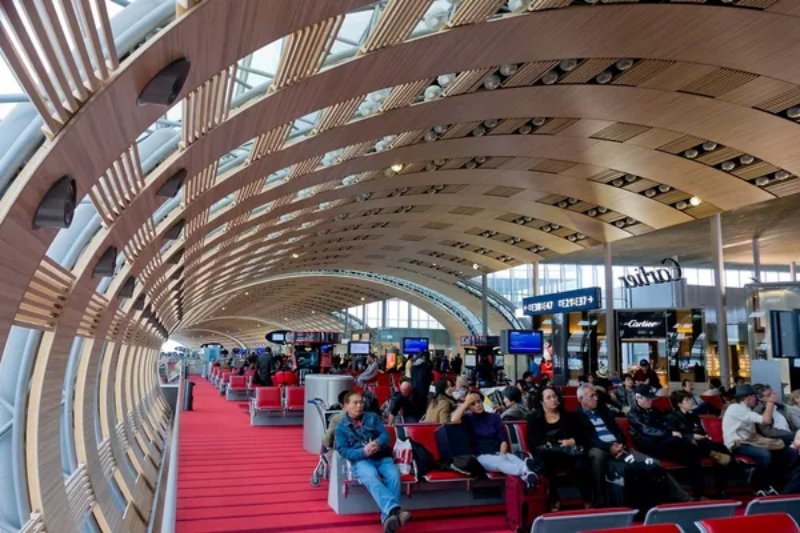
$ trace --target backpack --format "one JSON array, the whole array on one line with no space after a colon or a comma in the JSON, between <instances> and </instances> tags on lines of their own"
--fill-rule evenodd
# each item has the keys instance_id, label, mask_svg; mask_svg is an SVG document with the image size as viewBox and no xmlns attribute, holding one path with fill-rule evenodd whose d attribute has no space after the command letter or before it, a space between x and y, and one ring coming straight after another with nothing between
<instances>
[{"instance_id":1,"label":"backpack","mask_svg":"<svg viewBox=\"0 0 800 533\"><path fill-rule=\"evenodd\" d=\"M410 438L408 440L411 444L413 458L417 476L423 476L430 472L436 465L434 457L429 450L419 443Z\"/></svg>"}]
</instances>

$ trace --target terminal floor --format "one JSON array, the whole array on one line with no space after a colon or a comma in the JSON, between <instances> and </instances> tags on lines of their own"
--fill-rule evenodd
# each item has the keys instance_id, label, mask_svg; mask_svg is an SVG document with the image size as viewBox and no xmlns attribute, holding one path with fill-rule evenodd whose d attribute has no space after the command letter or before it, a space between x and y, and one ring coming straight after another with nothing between
<instances>
[{"instance_id":1,"label":"terminal floor","mask_svg":"<svg viewBox=\"0 0 800 533\"><path fill-rule=\"evenodd\" d=\"M177 515L178 533L211 532L283 532L296 531L357 533L382 531L376 514L339 516L327 505L327 483L319 488L311 487L309 479L319 457L304 451L302 444L302 427L250 427L245 402L230 402L219 396L218 391L204 379L195 376L194 411L181 413L180 449ZM448 509L415 512L413 521L400 531L453 533L478 532L506 532L504 513L501 506Z\"/></svg>"}]
</instances>

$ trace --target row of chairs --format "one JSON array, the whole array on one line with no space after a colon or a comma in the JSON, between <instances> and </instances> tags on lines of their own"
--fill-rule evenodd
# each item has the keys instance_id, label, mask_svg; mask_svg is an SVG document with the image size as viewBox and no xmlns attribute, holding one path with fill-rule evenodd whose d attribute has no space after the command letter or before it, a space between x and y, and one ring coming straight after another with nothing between
<instances>
[{"instance_id":1,"label":"row of chairs","mask_svg":"<svg viewBox=\"0 0 800 533\"><path fill-rule=\"evenodd\" d=\"M627 533L631 531L638 533L735 533L760 530L776 533L799 533L797 513L800 508L800 497L771 496L754 500L748 505L744 515L733 516L740 502L730 501L709 501L662 505L649 510L643 525L632 526L637 510L628 508L615 508L547 513L536 518L531 529L531 533Z\"/></svg>"},{"instance_id":2,"label":"row of chairs","mask_svg":"<svg viewBox=\"0 0 800 533\"><path fill-rule=\"evenodd\" d=\"M273 386L271 387L256 387L250 406L251 425L267 425L302 424L305 405L305 389L300 386Z\"/></svg>"},{"instance_id":3,"label":"row of chairs","mask_svg":"<svg viewBox=\"0 0 800 533\"><path fill-rule=\"evenodd\" d=\"M569 386L560 387L565 410L570 411L575 411L580 407L580 403L577 397L577 387ZM653 401L653 408L664 413L668 413L674 409L668 396L658 396ZM721 397L717 396L703 396L701 399L717 409L720 412L723 406Z\"/></svg>"}]
</instances>

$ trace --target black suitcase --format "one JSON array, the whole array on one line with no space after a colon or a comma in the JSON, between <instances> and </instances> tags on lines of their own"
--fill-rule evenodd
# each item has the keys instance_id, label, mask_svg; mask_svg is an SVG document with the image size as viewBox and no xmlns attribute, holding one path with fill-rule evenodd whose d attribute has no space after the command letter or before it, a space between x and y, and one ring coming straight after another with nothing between
<instances>
[{"instance_id":1,"label":"black suitcase","mask_svg":"<svg viewBox=\"0 0 800 533\"><path fill-rule=\"evenodd\" d=\"M460 424L444 424L435 430L435 436L441 462L448 465L452 463L453 457L474 455L469 442L469 437L465 427Z\"/></svg>"}]
</instances>

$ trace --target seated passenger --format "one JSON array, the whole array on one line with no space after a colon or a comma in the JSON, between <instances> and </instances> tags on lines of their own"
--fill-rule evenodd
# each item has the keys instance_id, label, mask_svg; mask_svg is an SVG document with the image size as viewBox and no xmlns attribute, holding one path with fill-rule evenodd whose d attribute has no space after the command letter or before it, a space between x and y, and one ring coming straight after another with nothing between
<instances>
[{"instance_id":1,"label":"seated passenger","mask_svg":"<svg viewBox=\"0 0 800 533\"><path fill-rule=\"evenodd\" d=\"M722 385L721 379L717 378L711 378L709 381L709 388L701 396L719 396L725 393L725 389Z\"/></svg>"},{"instance_id":2,"label":"seated passenger","mask_svg":"<svg viewBox=\"0 0 800 533\"><path fill-rule=\"evenodd\" d=\"M632 375L627 373L622 375L622 386L613 393L623 412L627 414L635 404L635 383Z\"/></svg>"},{"instance_id":3,"label":"seated passenger","mask_svg":"<svg viewBox=\"0 0 800 533\"><path fill-rule=\"evenodd\" d=\"M456 379L455 387L452 394L454 400L458 402L462 402L470 392L469 383L468 378L463 375L459 375Z\"/></svg>"},{"instance_id":4,"label":"seated passenger","mask_svg":"<svg viewBox=\"0 0 800 533\"><path fill-rule=\"evenodd\" d=\"M502 391L503 401L505 408L501 414L501 419L505 421L524 420L531 414L529 409L524 405L521 391L516 386L508 386Z\"/></svg>"},{"instance_id":5,"label":"seated passenger","mask_svg":"<svg viewBox=\"0 0 800 533\"><path fill-rule=\"evenodd\" d=\"M451 422L457 424L462 422L465 426L478 461L487 472L501 472L507 475L521 478L528 488L534 488L538 480L535 461L530 458L523 460L510 452L510 446L500 416L494 413L489 413L484 410L483 397L481 393L470 393L462 404L452 413Z\"/></svg>"},{"instance_id":6,"label":"seated passenger","mask_svg":"<svg viewBox=\"0 0 800 533\"><path fill-rule=\"evenodd\" d=\"M678 431L670 429L670 425L665 415L651 407L657 394L648 384L636 386L636 405L628 413L630 432L637 448L642 452L658 459L665 459L677 462L687 467L694 497L699 498L704 494L704 480L701 463L705 455L699 447L684 439L683 435Z\"/></svg>"},{"instance_id":7,"label":"seated passenger","mask_svg":"<svg viewBox=\"0 0 800 533\"><path fill-rule=\"evenodd\" d=\"M800 459L796 459L790 470L789 479L784 487L782 494L800 494ZM800 430L798 430L795 435L794 440L791 447L796 453L800 452Z\"/></svg>"},{"instance_id":8,"label":"seated passenger","mask_svg":"<svg viewBox=\"0 0 800 533\"><path fill-rule=\"evenodd\" d=\"M388 424L393 425L397 417L401 416L403 422L408 423L419 422L425 413L426 407L425 398L419 399L415 394L411 385L410 381L404 378L400 383L399 392L394 392L390 400Z\"/></svg>"},{"instance_id":9,"label":"seated passenger","mask_svg":"<svg viewBox=\"0 0 800 533\"><path fill-rule=\"evenodd\" d=\"M735 402L727 406L723 415L723 433L725 445L736 454L746 456L757 462L751 480L752 488L759 495L778 494L771 485L773 481L780 482L797 459L797 452L790 447L786 447L782 440L763 437L756 431L756 424L772 424L776 398L773 391L764 396L765 409L762 415L752 411L758 402L755 389L749 385L738 385L734 392Z\"/></svg>"},{"instance_id":10,"label":"seated passenger","mask_svg":"<svg viewBox=\"0 0 800 533\"><path fill-rule=\"evenodd\" d=\"M717 498L726 498L725 490L726 490L731 468L735 465L731 453L724 444L715 442L710 439L703 426L699 417L693 409L695 404L690 393L683 390L673 392L670 397L674 409L667 417L670 430L679 432L685 441L695 447L701 452L702 456L712 459L715 466L714 471L717 494Z\"/></svg>"},{"instance_id":11,"label":"seated passenger","mask_svg":"<svg viewBox=\"0 0 800 533\"><path fill-rule=\"evenodd\" d=\"M364 388L365 384L376 379L379 372L379 363L375 354L370 353L367 358L367 365L365 370L355 379L357 386Z\"/></svg>"},{"instance_id":12,"label":"seated passenger","mask_svg":"<svg viewBox=\"0 0 800 533\"><path fill-rule=\"evenodd\" d=\"M684 379L681 384L682 390L688 394L692 403L692 411L697 415L704 415L709 414L715 416L719 416L721 411L707 402L703 401L700 396L696 395L694 392L694 382L688 379Z\"/></svg>"},{"instance_id":13,"label":"seated passenger","mask_svg":"<svg viewBox=\"0 0 800 533\"><path fill-rule=\"evenodd\" d=\"M560 509L558 485L560 480L558 473L566 470L569 482L578 488L588 509L592 500L591 479L587 459L584 448L578 444L581 429L579 421L574 413L565 413L559 394L551 385L542 390L539 400L539 408L527 417L527 438L528 448L534 453L540 456L544 469L544 474L550 483L550 507L554 512Z\"/></svg>"},{"instance_id":14,"label":"seated passenger","mask_svg":"<svg viewBox=\"0 0 800 533\"><path fill-rule=\"evenodd\" d=\"M795 430L791 427L788 419L784 414L785 410L785 406L777 402L777 397L769 385L757 384L753 386L759 399L758 404L753 408L754 412L761 414L766 410L766 398L772 394L776 399L773 415L773 419L771 424L757 424L757 431L764 436L783 440L786 446L791 446L794 439Z\"/></svg>"},{"instance_id":15,"label":"seated passenger","mask_svg":"<svg viewBox=\"0 0 800 533\"><path fill-rule=\"evenodd\" d=\"M330 406L328 410L333 410L338 409L342 411L332 415L328 421L327 429L323 436L323 445L325 449L329 449L333 448L336 427L344 420L346 414L343 409L345 401L345 398L351 391L345 390L340 392L337 398L339 403Z\"/></svg>"},{"instance_id":16,"label":"seated passenger","mask_svg":"<svg viewBox=\"0 0 800 533\"><path fill-rule=\"evenodd\" d=\"M444 424L449 423L452 412L455 407L456 403L452 397L453 385L447 378L440 378L434 385L435 392L429 402L427 410L424 417L424 421L430 423Z\"/></svg>"},{"instance_id":17,"label":"seated passenger","mask_svg":"<svg viewBox=\"0 0 800 533\"><path fill-rule=\"evenodd\" d=\"M622 432L610 411L598 407L597 393L591 385L582 385L576 390L581 407L576 414L581 425L580 437L577 442L587 450L592 474L592 506L596 508L606 506L606 477L609 465L613 461L620 461L633 467L633 463L647 463L650 458L641 453L626 448ZM664 483L663 489L671 501L682 502L691 501L690 497L670 475L659 468L653 470L660 475L653 477Z\"/></svg>"},{"instance_id":18,"label":"seated passenger","mask_svg":"<svg viewBox=\"0 0 800 533\"><path fill-rule=\"evenodd\" d=\"M363 412L363 400L360 393L350 392L344 398L345 417L335 430L335 448L343 457L352 463L353 471L357 479L363 484L380 508L383 532L393 532L410 519L410 513L402 510L399 505L401 484L400 473L393 459L389 435L378 416L373 413Z\"/></svg>"}]
</instances>

